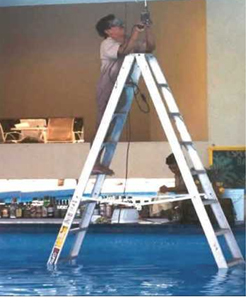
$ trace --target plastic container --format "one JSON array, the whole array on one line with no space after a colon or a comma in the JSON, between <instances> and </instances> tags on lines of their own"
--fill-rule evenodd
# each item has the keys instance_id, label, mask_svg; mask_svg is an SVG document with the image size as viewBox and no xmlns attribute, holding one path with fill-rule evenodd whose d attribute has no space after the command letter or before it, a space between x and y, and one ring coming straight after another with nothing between
<instances>
[{"instance_id":1,"label":"plastic container","mask_svg":"<svg viewBox=\"0 0 249 303\"><path fill-rule=\"evenodd\" d=\"M245 190L243 189L225 189L224 194L223 192L222 198L229 198L231 199L233 203L234 209L236 216L235 223L238 224L243 224L245 221Z\"/></svg>"},{"instance_id":2,"label":"plastic container","mask_svg":"<svg viewBox=\"0 0 249 303\"><path fill-rule=\"evenodd\" d=\"M135 209L129 208L124 208L122 209L115 209L112 216L111 223L114 224L119 223L123 224L134 223L138 223L139 215L138 211Z\"/></svg>"}]
</instances>

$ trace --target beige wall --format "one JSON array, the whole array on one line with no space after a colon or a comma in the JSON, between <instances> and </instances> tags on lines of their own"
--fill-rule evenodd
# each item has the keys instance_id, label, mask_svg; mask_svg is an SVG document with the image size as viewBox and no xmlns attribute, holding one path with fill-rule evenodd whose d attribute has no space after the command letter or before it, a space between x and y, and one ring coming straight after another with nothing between
<instances>
[{"instance_id":1,"label":"beige wall","mask_svg":"<svg viewBox=\"0 0 249 303\"><path fill-rule=\"evenodd\" d=\"M197 141L206 141L208 137L207 112L207 98L206 43L206 12L205 1L192 0L190 1L166 1L155 7L153 11L156 20L160 20L160 27L156 33L157 42L157 50L156 54L160 64L163 69L168 82L173 92L175 98L193 139ZM161 140L165 137L157 120L155 112L151 116L151 133L154 141Z\"/></svg>"},{"instance_id":2,"label":"beige wall","mask_svg":"<svg viewBox=\"0 0 249 303\"><path fill-rule=\"evenodd\" d=\"M207 0L207 40L208 84L209 124L209 140L210 144L230 146L235 145L246 145L245 137L246 125L245 90L246 86L245 81L246 56L245 55L246 7L246 0Z\"/></svg>"},{"instance_id":3,"label":"beige wall","mask_svg":"<svg viewBox=\"0 0 249 303\"><path fill-rule=\"evenodd\" d=\"M82 169L90 148L90 143L67 144L58 143L56 144L0 144L0 151L1 164L0 175L0 179L12 179L25 178L29 179L58 178L78 178ZM138 142L130 144L129 150L128 175L129 178L159 178L172 177L171 173L166 167L164 158L172 152L167 142ZM115 172L114 178L125 178L127 166L126 165L128 143L120 142L118 146L112 162L111 167ZM208 144L204 142L196 142L196 147L200 155L204 162L204 165L208 165L206 152Z\"/></svg>"},{"instance_id":4,"label":"beige wall","mask_svg":"<svg viewBox=\"0 0 249 303\"><path fill-rule=\"evenodd\" d=\"M85 135L88 142L93 138L95 131L95 115L96 109L95 98L96 84L98 79L100 63L99 58L99 45L101 40L97 35L94 27L99 18L111 12L126 20L129 32L132 25L139 19L143 3L109 3L105 4L90 4L22 7L0 8L0 84L3 89L0 90L0 118L22 118L74 116L83 117L85 121ZM206 64L205 0L177 1L155 2L150 4L157 44L156 55L166 74L195 140L207 140ZM161 132L161 128L156 121L154 110L148 116L140 112L138 106L134 103L131 115L132 141L156 141L165 140L165 136Z\"/></svg>"}]
</instances>

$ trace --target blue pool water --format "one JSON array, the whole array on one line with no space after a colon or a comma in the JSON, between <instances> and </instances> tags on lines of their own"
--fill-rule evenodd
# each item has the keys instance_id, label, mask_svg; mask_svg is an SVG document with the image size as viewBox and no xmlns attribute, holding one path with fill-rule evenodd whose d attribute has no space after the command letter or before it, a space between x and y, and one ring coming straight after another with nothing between
<instances>
[{"instance_id":1,"label":"blue pool water","mask_svg":"<svg viewBox=\"0 0 249 303\"><path fill-rule=\"evenodd\" d=\"M149 226L95 225L90 227L76 265L62 264L52 271L47 270L46 263L57 234L58 227L38 227L34 226L22 227L0 226L0 296L121 296L125 295L140 296L245 296L245 266L241 265L230 269L226 271L217 269L208 245L200 227L179 225ZM234 227L234 234L245 256L245 227Z\"/></svg>"}]
</instances>

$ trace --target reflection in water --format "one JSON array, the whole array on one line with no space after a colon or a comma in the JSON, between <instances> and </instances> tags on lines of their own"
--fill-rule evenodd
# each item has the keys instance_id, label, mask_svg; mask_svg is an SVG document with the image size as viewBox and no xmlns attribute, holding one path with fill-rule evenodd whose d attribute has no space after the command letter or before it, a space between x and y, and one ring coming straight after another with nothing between
<instances>
[{"instance_id":1,"label":"reflection in water","mask_svg":"<svg viewBox=\"0 0 249 303\"><path fill-rule=\"evenodd\" d=\"M245 266L243 265L238 265L240 266L233 267L230 269L222 269L218 270L216 274L212 276L210 281L204 286L204 291L202 292L206 295L217 296L226 295L229 293L231 296L232 294L236 295L238 287L239 288L243 288L245 281L244 277L245 273Z\"/></svg>"},{"instance_id":2,"label":"reflection in water","mask_svg":"<svg viewBox=\"0 0 249 303\"><path fill-rule=\"evenodd\" d=\"M212 276L211 275L211 279L204 287L204 292L205 294L214 295L222 295L225 293L224 284L229 276L228 271L228 269L221 269L217 271L217 273Z\"/></svg>"},{"instance_id":3,"label":"reflection in water","mask_svg":"<svg viewBox=\"0 0 249 303\"><path fill-rule=\"evenodd\" d=\"M26 295L37 296L63 296L92 295L99 296L103 295L108 296L130 295L155 296L195 295L208 296L237 295L243 295L245 270L242 266L228 270L220 270L207 278L207 274L204 274L201 282L200 277L193 272L189 276L189 272L168 270L163 271L158 267L147 264L142 266L124 266L120 265L115 267L105 266L85 266L81 265L73 266L66 265L53 271L46 270L43 266L35 268L19 269L9 269L7 272L3 270L0 271L0 296Z\"/></svg>"},{"instance_id":4,"label":"reflection in water","mask_svg":"<svg viewBox=\"0 0 249 303\"><path fill-rule=\"evenodd\" d=\"M129 268L114 270L96 267L84 268L81 266L69 269L57 270L49 273L41 269L32 271L31 269L16 272L13 270L3 279L2 272L0 281L1 285L0 290L0 295L14 295L51 296L58 295L62 296L91 295L125 295L129 294L140 295L174 295L173 288L177 288L179 281L173 277L161 274L156 274L152 277L147 274L144 278L143 272L147 270L150 272L151 268ZM13 287L13 279L15 282L15 287ZM20 274L23 278L17 278ZM134 275L134 271L139 274Z\"/></svg>"}]
</instances>

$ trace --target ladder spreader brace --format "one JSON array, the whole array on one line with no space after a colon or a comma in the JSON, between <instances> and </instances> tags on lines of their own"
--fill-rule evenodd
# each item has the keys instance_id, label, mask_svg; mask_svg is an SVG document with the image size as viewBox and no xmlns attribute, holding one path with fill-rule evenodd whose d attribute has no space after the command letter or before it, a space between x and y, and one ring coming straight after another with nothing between
<instances>
[{"instance_id":1,"label":"ladder spreader brace","mask_svg":"<svg viewBox=\"0 0 249 303\"><path fill-rule=\"evenodd\" d=\"M140 76L142 75L158 115L164 131L175 157L187 189L216 262L218 268L227 268L240 263L244 263L244 259L231 229L229 225L204 167L194 146L192 141L168 84L155 57L150 54L130 54L125 57L101 122L90 151L81 173L78 183L47 263L50 266L56 265L58 261L78 208L80 204L93 168L100 152L103 154L101 163L107 167L110 165L118 142L129 112ZM101 174L96 176L95 183L89 201L85 201L85 207L78 228L72 231L77 235L71 249L68 259L76 259L78 255L102 188L105 179L105 175ZM205 198L199 193L192 174L184 155L183 148L184 148L200 181ZM217 237L223 235L225 239L232 256L231 260L227 262ZM215 231L205 209L205 205L210 205L219 226L218 230ZM173 121L181 139L179 141L175 131L172 125Z\"/></svg>"}]
</instances>

